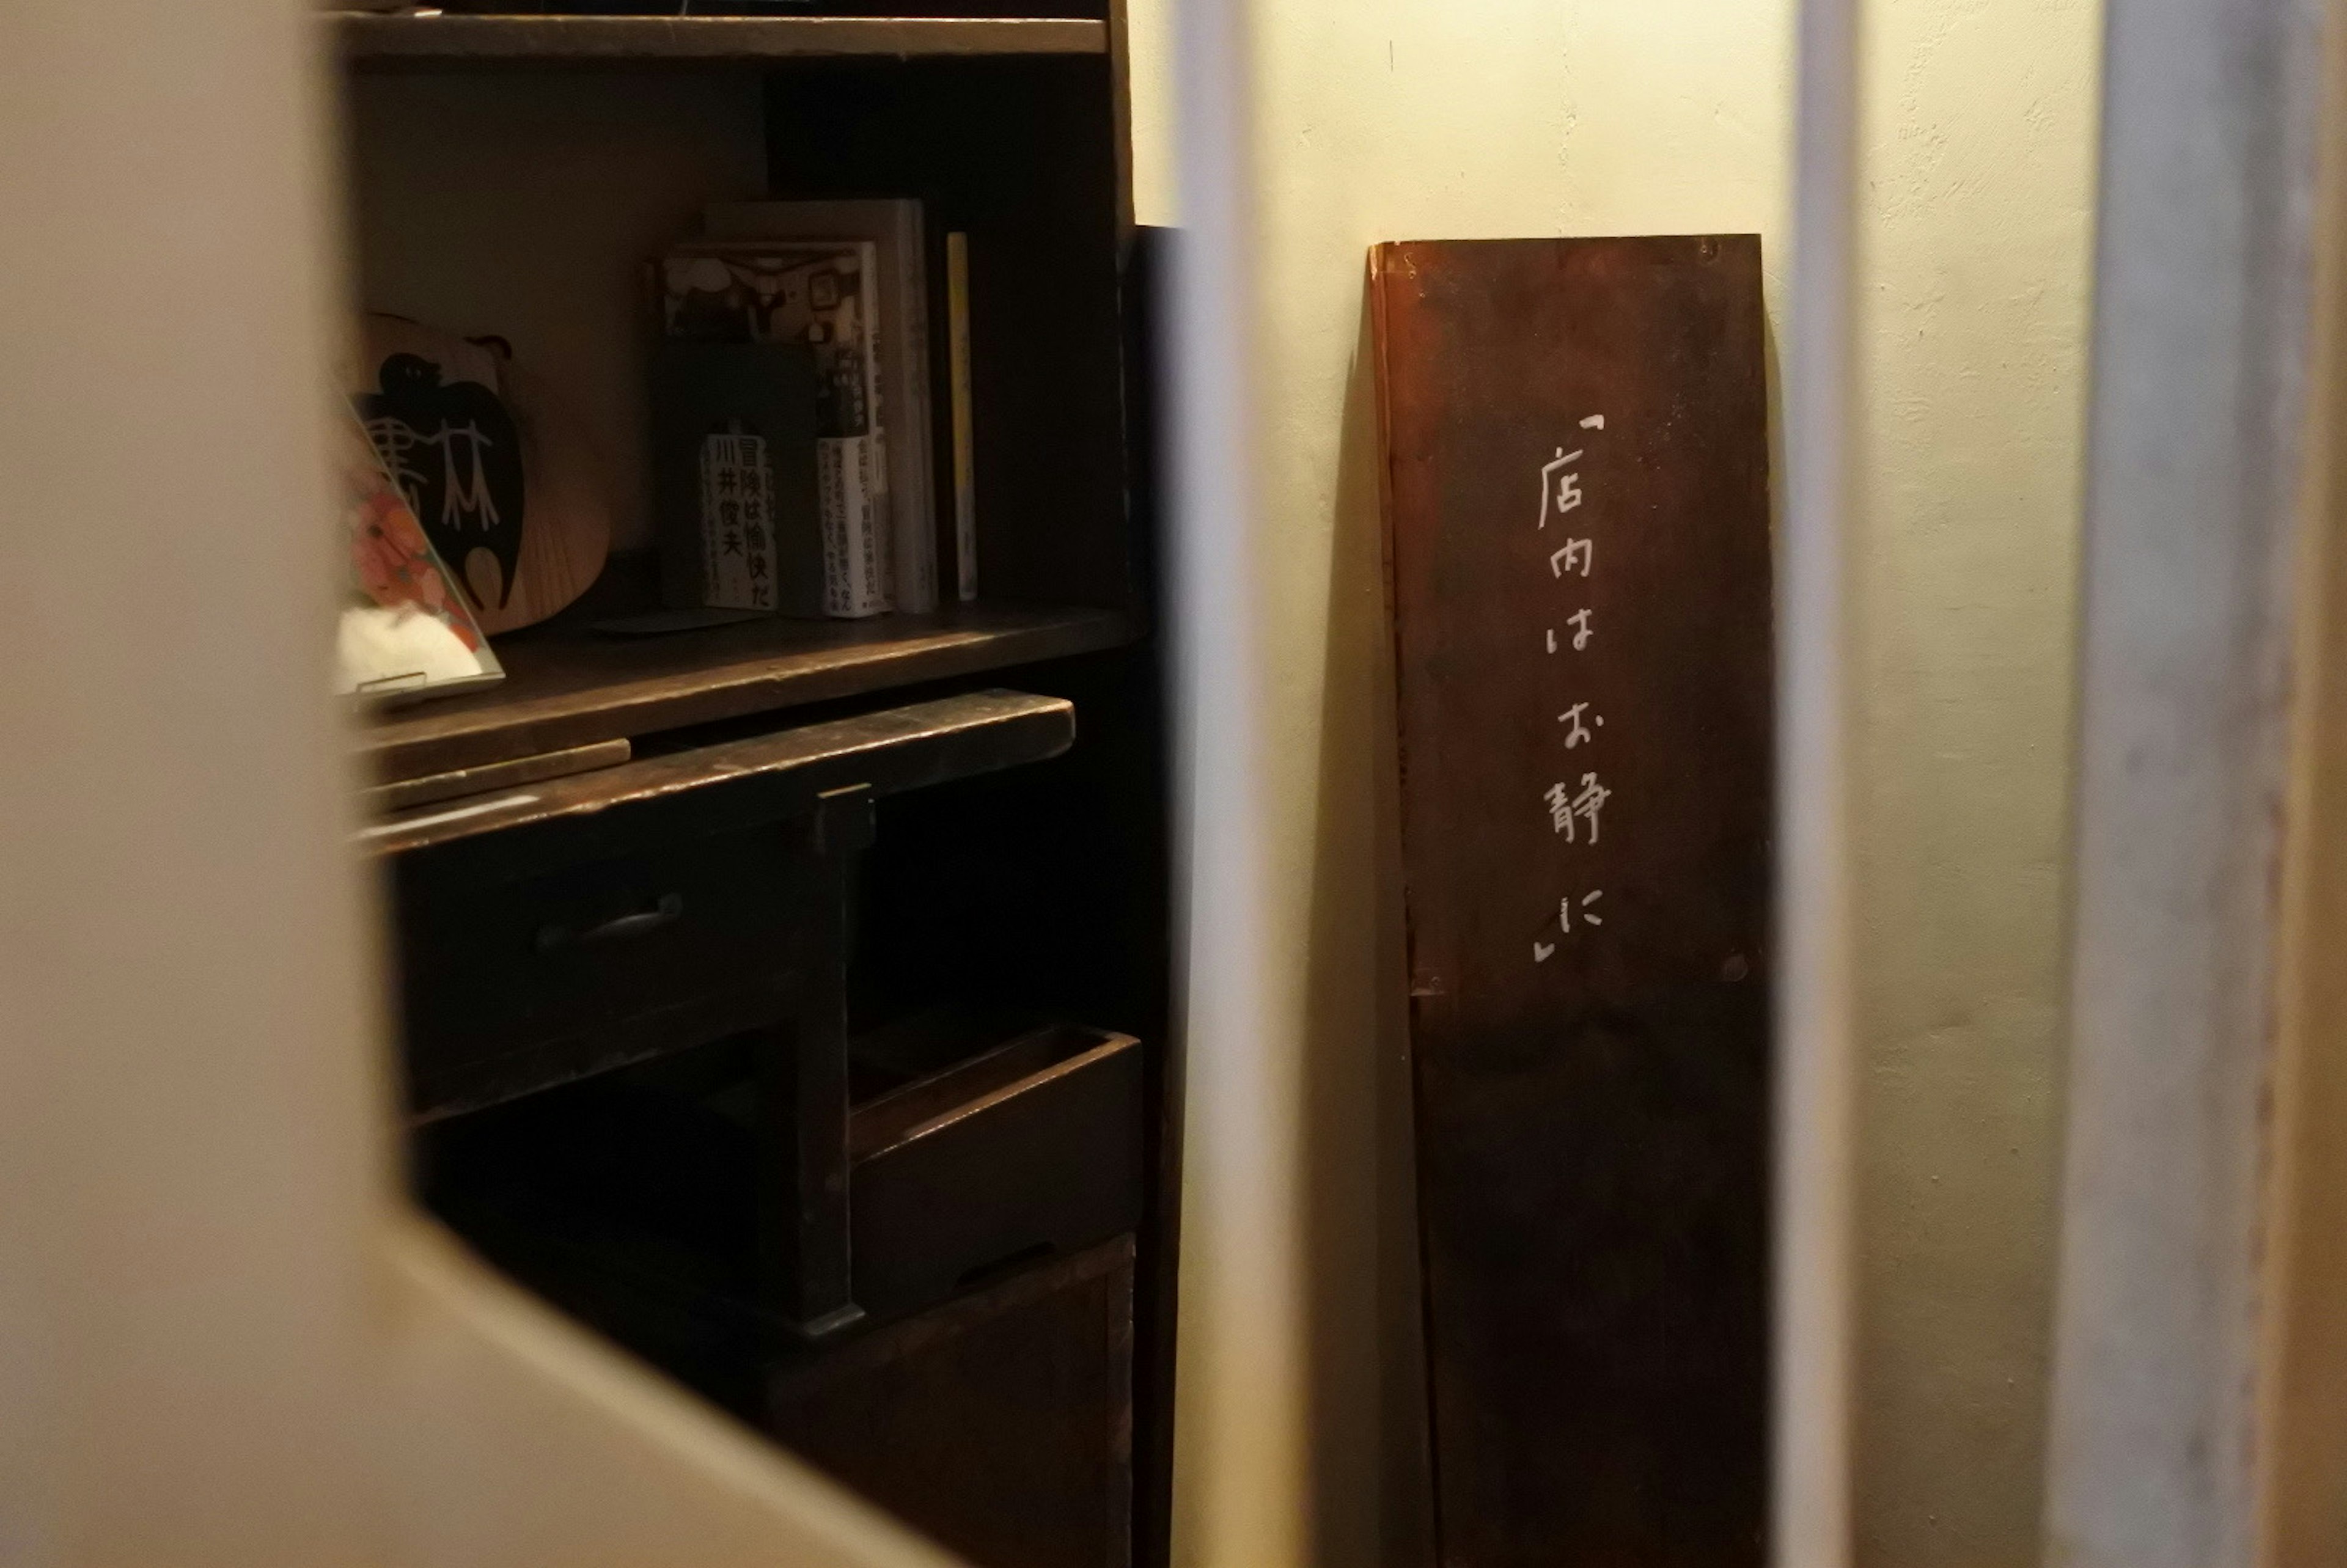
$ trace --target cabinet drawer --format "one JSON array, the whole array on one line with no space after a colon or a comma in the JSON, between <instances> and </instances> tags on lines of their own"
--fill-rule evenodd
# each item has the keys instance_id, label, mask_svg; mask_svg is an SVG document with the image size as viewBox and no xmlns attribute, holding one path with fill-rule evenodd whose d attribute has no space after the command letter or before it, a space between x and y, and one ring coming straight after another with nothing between
<instances>
[{"instance_id":1,"label":"cabinet drawer","mask_svg":"<svg viewBox=\"0 0 2347 1568\"><path fill-rule=\"evenodd\" d=\"M1074 710L1065 699L989 690L649 756L452 810L408 813L365 830L364 842L390 865L395 887L411 1115L419 1121L476 1108L661 1052L782 1021L796 1008L825 1006L808 990L839 988L843 867L868 835L872 800L1060 755L1073 741Z\"/></svg>"},{"instance_id":2,"label":"cabinet drawer","mask_svg":"<svg viewBox=\"0 0 2347 1568\"><path fill-rule=\"evenodd\" d=\"M844 1346L778 1368L768 1383L765 1429L786 1446L979 1568L1127 1568L1132 1562L1132 1381L1133 1247L1131 1236L1121 1236L886 1327Z\"/></svg>"},{"instance_id":3,"label":"cabinet drawer","mask_svg":"<svg viewBox=\"0 0 2347 1568\"><path fill-rule=\"evenodd\" d=\"M1142 1194L1142 1050L1132 1036L1071 1026L1042 1030L855 1108L849 1125L850 1207L855 1297L873 1315L921 1307L1022 1263L1088 1246L1138 1225Z\"/></svg>"},{"instance_id":4,"label":"cabinet drawer","mask_svg":"<svg viewBox=\"0 0 2347 1568\"><path fill-rule=\"evenodd\" d=\"M791 917L808 872L786 824L774 823L648 845L631 854L582 862L509 881L470 886L441 879L400 897L401 988L413 1112L422 1118L488 1103L528 1088L782 1018L789 990Z\"/></svg>"}]
</instances>

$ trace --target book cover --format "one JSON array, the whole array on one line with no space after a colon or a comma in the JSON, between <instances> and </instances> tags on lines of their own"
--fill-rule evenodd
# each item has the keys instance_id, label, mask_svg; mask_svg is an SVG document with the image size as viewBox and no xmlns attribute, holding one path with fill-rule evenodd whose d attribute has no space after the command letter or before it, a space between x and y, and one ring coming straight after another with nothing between
<instances>
[{"instance_id":1,"label":"book cover","mask_svg":"<svg viewBox=\"0 0 2347 1568\"><path fill-rule=\"evenodd\" d=\"M817 498L817 375L812 351L805 343L715 343L666 342L655 354L652 381L653 459L664 600L672 607L738 609L812 617L825 615L830 579Z\"/></svg>"},{"instance_id":2,"label":"book cover","mask_svg":"<svg viewBox=\"0 0 2347 1568\"><path fill-rule=\"evenodd\" d=\"M892 608L887 470L878 370L881 335L876 247L870 242L775 241L697 242L671 249L664 261L663 323L670 339L708 344L804 344L812 352L817 374L816 498L825 548L825 614L850 619L882 613Z\"/></svg>"},{"instance_id":3,"label":"book cover","mask_svg":"<svg viewBox=\"0 0 2347 1568\"><path fill-rule=\"evenodd\" d=\"M708 209L703 223L712 239L731 241L771 239L812 241L870 241L876 248L885 330L879 335L879 397L884 436L896 608L917 614L936 608L939 596L935 421L932 394L927 244L922 203L909 199L727 202Z\"/></svg>"}]
</instances>

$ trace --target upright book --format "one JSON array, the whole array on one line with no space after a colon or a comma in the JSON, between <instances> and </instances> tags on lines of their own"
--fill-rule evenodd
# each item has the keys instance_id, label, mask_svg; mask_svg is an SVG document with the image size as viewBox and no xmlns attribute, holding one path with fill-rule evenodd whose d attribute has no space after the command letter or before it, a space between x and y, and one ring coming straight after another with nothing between
<instances>
[{"instance_id":1,"label":"upright book","mask_svg":"<svg viewBox=\"0 0 2347 1568\"><path fill-rule=\"evenodd\" d=\"M908 198L726 203L711 207L704 224L713 240L863 241L875 246L880 291L878 408L885 446L896 609L917 613L932 610L939 600L938 533L926 235L921 202Z\"/></svg>"},{"instance_id":2,"label":"upright book","mask_svg":"<svg viewBox=\"0 0 2347 1568\"><path fill-rule=\"evenodd\" d=\"M805 344L814 354L818 375L818 433L815 446L818 512L824 537L825 613L858 619L892 609L887 470L881 408L882 314L876 246L869 242L773 241L697 241L672 248L663 261L662 311L667 338L701 343Z\"/></svg>"},{"instance_id":3,"label":"upright book","mask_svg":"<svg viewBox=\"0 0 2347 1568\"><path fill-rule=\"evenodd\" d=\"M979 598L978 580L974 414L972 382L969 235L956 231L947 235L948 354L953 510L953 562L958 600L969 601Z\"/></svg>"},{"instance_id":4,"label":"upright book","mask_svg":"<svg viewBox=\"0 0 2347 1568\"><path fill-rule=\"evenodd\" d=\"M823 616L830 583L817 506L816 374L811 348L802 343L712 343L672 341L661 343L652 364L653 458L664 597L673 607Z\"/></svg>"},{"instance_id":5,"label":"upright book","mask_svg":"<svg viewBox=\"0 0 2347 1568\"><path fill-rule=\"evenodd\" d=\"M1759 242L1753 236L1415 242L1376 249L1370 291L1398 682L1409 1004L1440 1558L1445 1568L1606 1568L1631 1563L1758 1567L1764 1557L1767 1449L1771 585Z\"/></svg>"}]
</instances>

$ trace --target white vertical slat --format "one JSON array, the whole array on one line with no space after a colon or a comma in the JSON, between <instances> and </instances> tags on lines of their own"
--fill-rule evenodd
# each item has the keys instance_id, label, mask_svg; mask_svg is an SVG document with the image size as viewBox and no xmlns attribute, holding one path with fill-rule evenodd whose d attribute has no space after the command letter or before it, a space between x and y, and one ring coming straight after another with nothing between
<instances>
[{"instance_id":1,"label":"white vertical slat","mask_svg":"<svg viewBox=\"0 0 2347 1568\"><path fill-rule=\"evenodd\" d=\"M1779 1568L1840 1568L1850 1560L1855 1081L1848 808L1846 544L1851 503L1852 338L1857 70L1856 0L1803 0L1799 20L1793 292L1786 386L1788 480L1778 608L1778 760L1777 1182L1773 1557Z\"/></svg>"},{"instance_id":2,"label":"white vertical slat","mask_svg":"<svg viewBox=\"0 0 2347 1568\"><path fill-rule=\"evenodd\" d=\"M2250 1563L2254 1550L2255 1431L2275 996L2275 938L2307 374L2316 156L2325 6L2318 0L2108 0L2086 535L2071 1074L2047 1507L2048 1558L2075 1568L2209 1568Z\"/></svg>"},{"instance_id":3,"label":"white vertical slat","mask_svg":"<svg viewBox=\"0 0 2347 1568\"><path fill-rule=\"evenodd\" d=\"M1186 1568L1300 1568L1308 1557L1306 1341L1302 1289L1301 937L1282 925L1281 873L1272 866L1275 753L1266 712L1273 677L1263 662L1257 380L1261 369L1248 0L1186 0L1176 14L1177 175L1184 225L1168 312L1174 386L1169 627L1174 728L1176 999L1182 1015L1184 1150L1173 1552Z\"/></svg>"}]
</instances>

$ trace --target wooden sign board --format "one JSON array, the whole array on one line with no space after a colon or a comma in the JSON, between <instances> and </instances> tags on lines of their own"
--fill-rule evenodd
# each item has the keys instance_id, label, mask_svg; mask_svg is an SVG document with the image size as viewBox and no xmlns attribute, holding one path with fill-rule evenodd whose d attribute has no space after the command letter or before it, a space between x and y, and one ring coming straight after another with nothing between
<instances>
[{"instance_id":1,"label":"wooden sign board","mask_svg":"<svg viewBox=\"0 0 2347 1568\"><path fill-rule=\"evenodd\" d=\"M1765 1522L1771 591L1759 243L1755 236L1394 243L1373 252L1371 273L1388 548L1395 618L1419 1166L1440 1553L1444 1568L1760 1563Z\"/></svg>"}]
</instances>

